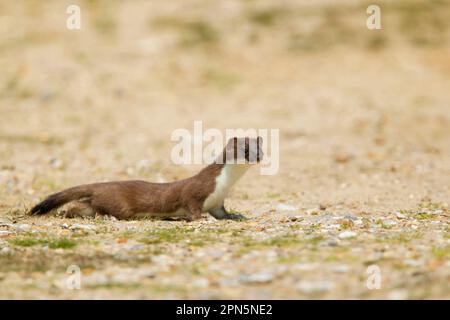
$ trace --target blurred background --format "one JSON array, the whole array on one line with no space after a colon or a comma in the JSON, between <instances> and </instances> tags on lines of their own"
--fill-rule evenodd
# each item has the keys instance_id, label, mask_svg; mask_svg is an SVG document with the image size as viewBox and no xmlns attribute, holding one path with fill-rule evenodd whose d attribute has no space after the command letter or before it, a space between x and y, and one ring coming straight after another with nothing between
<instances>
[{"instance_id":1,"label":"blurred background","mask_svg":"<svg viewBox=\"0 0 450 320\"><path fill-rule=\"evenodd\" d=\"M325 203L334 207L335 212L377 214L403 208L412 208L425 199L435 202L448 201L450 164L450 1L440 0L355 1L257 0L210 0L134 1L97 0L75 1L0 0L0 210L6 214L20 212L48 193L71 185L96 181L140 178L155 181L168 181L186 177L198 170L195 166L174 166L170 160L170 133L177 128L193 129L193 120L202 120L205 128L280 128L280 172L275 176L263 177L254 169L236 187L231 205L239 211L264 212L277 200L306 210ZM81 30L68 30L66 9L71 3L81 7ZM372 3L381 7L381 30L368 30L366 9Z\"/></svg>"},{"instance_id":2,"label":"blurred background","mask_svg":"<svg viewBox=\"0 0 450 320\"><path fill-rule=\"evenodd\" d=\"M186 175L198 169L174 168L169 159L171 147L170 134L175 128L193 129L193 120L203 120L205 128L280 128L281 173L272 179L260 179L280 186L280 192L293 193L289 183L304 183L299 191L327 185L332 189L343 182L333 165L352 160L354 165L345 168L347 175L373 171L378 165L389 172L408 157L412 165L434 166L417 188L441 198L449 192L436 179L442 178L442 170L448 171L449 108L450 94L448 89L450 69L449 46L450 5L448 1L380 1L382 30L369 30L366 26L368 1L280 1L258 0L226 1L78 1L81 11L81 30L66 29L67 7L75 1L0 1L0 89L0 161L3 168L18 167L17 182L11 181L8 188L21 193L28 189L42 192L54 189L71 181L88 182L94 177L106 179L133 176L155 179L161 171L170 179ZM357 201L381 195L367 186ZM332 199L342 197L342 191L330 191ZM389 198L389 182L382 195ZM66 170L53 170L52 164L62 167ZM438 157L432 164L428 163L429 157Z\"/></svg>"}]
</instances>

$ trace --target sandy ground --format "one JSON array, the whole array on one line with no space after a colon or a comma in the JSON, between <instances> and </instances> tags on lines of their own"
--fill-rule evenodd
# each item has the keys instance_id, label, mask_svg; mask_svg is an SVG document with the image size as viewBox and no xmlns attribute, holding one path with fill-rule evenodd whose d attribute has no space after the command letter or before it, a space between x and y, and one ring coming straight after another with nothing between
<instances>
[{"instance_id":1,"label":"sandy ground","mask_svg":"<svg viewBox=\"0 0 450 320\"><path fill-rule=\"evenodd\" d=\"M450 178L450 3L446 1L381 1L383 30L370 31L365 27L367 3L359 1L313 1L189 1L81 1L82 30L66 30L66 1L2 1L0 10L0 298L56 299L127 298L256 298L383 298L387 299L450 298L449 224ZM147 220L117 221L98 219L65 219L54 216L27 217L26 210L50 193L79 183L140 178L151 181L170 181L194 174L201 166L175 166L170 159L172 130L179 128L193 129L194 120L202 120L205 128L263 128L280 130L280 171L274 176L261 176L257 168L250 170L234 189L225 206L250 218L246 222L216 221L211 216L195 222ZM66 282L71 264L81 269L81 290L68 290ZM374 271L379 271L380 288L369 289Z\"/></svg>"}]
</instances>

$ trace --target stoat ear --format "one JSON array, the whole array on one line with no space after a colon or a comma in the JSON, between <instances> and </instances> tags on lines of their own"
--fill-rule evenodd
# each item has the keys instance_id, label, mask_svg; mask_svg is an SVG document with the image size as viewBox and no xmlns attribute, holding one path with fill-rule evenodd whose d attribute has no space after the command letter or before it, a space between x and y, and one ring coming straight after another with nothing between
<instances>
[{"instance_id":1,"label":"stoat ear","mask_svg":"<svg viewBox=\"0 0 450 320\"><path fill-rule=\"evenodd\" d=\"M238 139L237 137L233 137L232 139L231 137L228 141L228 145L237 145Z\"/></svg>"}]
</instances>

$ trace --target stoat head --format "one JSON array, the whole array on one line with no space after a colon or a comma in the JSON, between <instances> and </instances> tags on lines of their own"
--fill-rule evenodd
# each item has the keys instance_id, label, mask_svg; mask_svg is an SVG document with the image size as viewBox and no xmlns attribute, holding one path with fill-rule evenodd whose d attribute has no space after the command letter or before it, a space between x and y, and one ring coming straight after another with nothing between
<instances>
[{"instance_id":1,"label":"stoat head","mask_svg":"<svg viewBox=\"0 0 450 320\"><path fill-rule=\"evenodd\" d=\"M255 164L260 162L263 158L263 154L262 145L263 141L262 137L252 138L247 137L241 138L234 137L234 138L229 139L227 144L223 152L223 158L224 163L239 164Z\"/></svg>"}]
</instances>

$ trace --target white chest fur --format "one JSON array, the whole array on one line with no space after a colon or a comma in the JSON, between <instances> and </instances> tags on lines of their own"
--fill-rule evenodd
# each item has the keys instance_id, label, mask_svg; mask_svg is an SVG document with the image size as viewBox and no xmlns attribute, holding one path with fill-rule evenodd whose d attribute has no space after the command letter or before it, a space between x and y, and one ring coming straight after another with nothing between
<instances>
[{"instance_id":1,"label":"white chest fur","mask_svg":"<svg viewBox=\"0 0 450 320\"><path fill-rule=\"evenodd\" d=\"M248 169L250 165L244 164L225 164L220 173L216 178L216 183L214 191L207 197L203 205L203 211L206 212L211 209L220 207L231 188L234 184Z\"/></svg>"}]
</instances>

